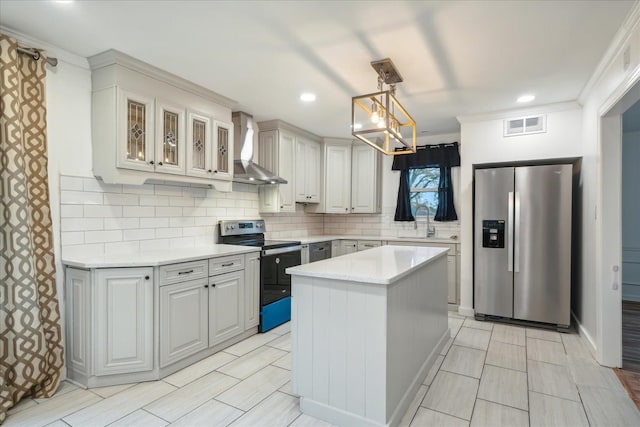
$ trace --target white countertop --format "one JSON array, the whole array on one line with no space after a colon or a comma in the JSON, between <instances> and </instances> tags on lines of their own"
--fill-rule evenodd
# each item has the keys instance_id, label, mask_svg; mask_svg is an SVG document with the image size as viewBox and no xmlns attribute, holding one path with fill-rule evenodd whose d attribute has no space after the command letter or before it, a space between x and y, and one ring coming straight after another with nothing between
<instances>
[{"instance_id":1,"label":"white countertop","mask_svg":"<svg viewBox=\"0 0 640 427\"><path fill-rule=\"evenodd\" d=\"M306 244L329 241L336 240L367 240L390 241L415 242L426 243L439 243L460 244L459 240L455 239L439 237L422 238L418 237L407 237L371 235L318 235L316 236L293 237L287 238L283 238L283 240L299 240L302 244Z\"/></svg>"},{"instance_id":2,"label":"white countertop","mask_svg":"<svg viewBox=\"0 0 640 427\"><path fill-rule=\"evenodd\" d=\"M376 248L298 266L287 268L286 273L296 276L301 276L388 285L393 283L415 270L442 256L446 256L449 249L445 248L405 246L383 246Z\"/></svg>"},{"instance_id":3,"label":"white countertop","mask_svg":"<svg viewBox=\"0 0 640 427\"><path fill-rule=\"evenodd\" d=\"M80 256L62 257L62 263L68 266L88 269L89 268L129 267L148 266L156 266L209 258L260 251L260 248L256 247L220 244L213 244L191 248L180 248L124 254L113 254L97 256Z\"/></svg>"}]
</instances>

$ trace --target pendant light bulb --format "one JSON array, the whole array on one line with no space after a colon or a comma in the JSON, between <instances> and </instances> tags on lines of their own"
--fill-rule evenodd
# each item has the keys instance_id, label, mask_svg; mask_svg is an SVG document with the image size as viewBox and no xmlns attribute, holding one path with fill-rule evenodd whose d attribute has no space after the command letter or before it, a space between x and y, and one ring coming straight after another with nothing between
<instances>
[{"instance_id":1,"label":"pendant light bulb","mask_svg":"<svg viewBox=\"0 0 640 427\"><path fill-rule=\"evenodd\" d=\"M374 103L372 105L371 122L374 123L378 123L380 119L379 113L378 112L377 105L378 104Z\"/></svg>"}]
</instances>

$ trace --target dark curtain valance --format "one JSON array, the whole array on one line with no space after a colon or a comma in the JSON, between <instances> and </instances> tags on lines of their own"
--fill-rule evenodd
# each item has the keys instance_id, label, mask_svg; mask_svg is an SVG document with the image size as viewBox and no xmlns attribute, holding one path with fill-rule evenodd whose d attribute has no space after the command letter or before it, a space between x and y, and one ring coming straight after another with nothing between
<instances>
[{"instance_id":1,"label":"dark curtain valance","mask_svg":"<svg viewBox=\"0 0 640 427\"><path fill-rule=\"evenodd\" d=\"M452 143L433 145L418 146L416 153L410 154L398 155L394 156L392 170L406 170L415 168L438 167L453 167L460 166L460 162L459 145L457 141Z\"/></svg>"}]
</instances>

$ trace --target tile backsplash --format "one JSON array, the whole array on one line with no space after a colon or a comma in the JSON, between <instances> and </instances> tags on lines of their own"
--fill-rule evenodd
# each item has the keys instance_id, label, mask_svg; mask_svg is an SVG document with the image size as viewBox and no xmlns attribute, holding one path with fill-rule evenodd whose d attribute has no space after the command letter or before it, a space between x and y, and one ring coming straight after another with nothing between
<instances>
[{"instance_id":1,"label":"tile backsplash","mask_svg":"<svg viewBox=\"0 0 640 427\"><path fill-rule=\"evenodd\" d=\"M331 235L352 235L412 237L426 237L427 227L427 221L421 219L416 222L394 222L395 207L385 207L381 214L349 214L345 215L333 214L328 214L324 216L324 234ZM459 235L460 227L458 221L450 222L444 222L430 221L430 223L435 229L436 233L435 237L446 238Z\"/></svg>"},{"instance_id":2,"label":"tile backsplash","mask_svg":"<svg viewBox=\"0 0 640 427\"><path fill-rule=\"evenodd\" d=\"M61 195L60 225L63 256L84 255L98 255L114 253L130 253L142 250L181 248L207 244L217 243L216 224L223 219L265 219L267 226L267 238L277 239L326 234L330 235L421 236L426 235L426 222L410 223L397 223L393 221L394 208L386 208L381 214L334 215L305 213L302 206L298 205L295 213L277 214L259 214L258 209L258 186L234 183L232 193L223 193L203 186L183 185L162 182L139 185L106 184L96 178L61 175L60 180ZM431 222L436 228L436 237L447 237L460 232L458 223L445 223Z\"/></svg>"}]
</instances>

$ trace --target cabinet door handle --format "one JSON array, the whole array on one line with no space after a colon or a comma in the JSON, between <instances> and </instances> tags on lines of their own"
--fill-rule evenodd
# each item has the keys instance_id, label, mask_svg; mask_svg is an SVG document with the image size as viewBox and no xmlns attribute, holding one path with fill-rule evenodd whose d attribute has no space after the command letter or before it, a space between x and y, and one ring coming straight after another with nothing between
<instances>
[{"instance_id":1,"label":"cabinet door handle","mask_svg":"<svg viewBox=\"0 0 640 427\"><path fill-rule=\"evenodd\" d=\"M154 161L152 160L153 161L149 161L149 164L154 165Z\"/></svg>"},{"instance_id":2,"label":"cabinet door handle","mask_svg":"<svg viewBox=\"0 0 640 427\"><path fill-rule=\"evenodd\" d=\"M161 162L157 163L161 166L163 165L163 162Z\"/></svg>"},{"instance_id":3,"label":"cabinet door handle","mask_svg":"<svg viewBox=\"0 0 640 427\"><path fill-rule=\"evenodd\" d=\"M230 262L232 263L226 263L221 265L222 267L226 267L233 266L234 264L234 262Z\"/></svg>"},{"instance_id":4,"label":"cabinet door handle","mask_svg":"<svg viewBox=\"0 0 640 427\"><path fill-rule=\"evenodd\" d=\"M178 272L178 275L189 274L194 272L193 268L192 270L184 271L182 271Z\"/></svg>"},{"instance_id":5,"label":"cabinet door handle","mask_svg":"<svg viewBox=\"0 0 640 427\"><path fill-rule=\"evenodd\" d=\"M147 274L145 277L145 280L149 280L150 278L149 274L148 276Z\"/></svg>"}]
</instances>

